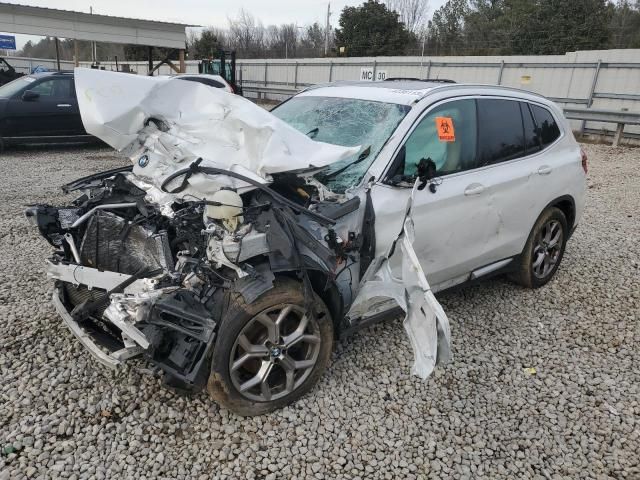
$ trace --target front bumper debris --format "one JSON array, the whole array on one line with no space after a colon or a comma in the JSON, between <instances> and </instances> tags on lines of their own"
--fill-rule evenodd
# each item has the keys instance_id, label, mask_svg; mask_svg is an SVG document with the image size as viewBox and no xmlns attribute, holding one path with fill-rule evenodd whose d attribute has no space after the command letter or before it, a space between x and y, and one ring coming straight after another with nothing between
<instances>
[{"instance_id":1,"label":"front bumper debris","mask_svg":"<svg viewBox=\"0 0 640 480\"><path fill-rule=\"evenodd\" d=\"M143 349L138 346L127 347L107 353L94 341L93 337L84 330L77 321L75 321L67 309L62 300L64 293L61 287L57 286L54 290L52 301L57 312L71 332L99 363L111 369L115 369L127 360L142 353Z\"/></svg>"}]
</instances>

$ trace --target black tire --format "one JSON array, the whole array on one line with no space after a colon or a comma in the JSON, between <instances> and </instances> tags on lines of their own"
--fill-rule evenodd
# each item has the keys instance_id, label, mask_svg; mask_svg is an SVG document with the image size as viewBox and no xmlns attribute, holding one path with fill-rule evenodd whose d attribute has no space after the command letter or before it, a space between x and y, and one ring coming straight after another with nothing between
<instances>
[{"instance_id":1,"label":"black tire","mask_svg":"<svg viewBox=\"0 0 640 480\"><path fill-rule=\"evenodd\" d=\"M550 207L543 212L537 220L530 234L520 259L520 264L516 272L510 277L516 282L527 288L538 288L549 282L553 277L559 267L564 254L569 232L566 218L563 212L559 209L555 207ZM557 243L559 249L551 254L551 249L541 248L542 236L547 232L550 225L557 225L561 233L561 238ZM547 272L545 265L541 270L540 266L537 267L533 264L542 256L549 254L550 264Z\"/></svg>"},{"instance_id":2,"label":"black tire","mask_svg":"<svg viewBox=\"0 0 640 480\"><path fill-rule=\"evenodd\" d=\"M262 313L275 311L274 316L282 305L289 305L304 311L305 297L300 282L285 278L278 278L273 288L262 295L251 304L246 304L242 296L238 295L233 298L219 328L212 358L211 373L208 382L207 389L212 398L221 406L241 416L252 416L264 414L283 407L295 401L307 393L318 382L329 362L333 346L333 323L329 310L319 297L314 295L315 320L310 320L309 324L314 333L313 338L319 337L319 348L315 343L311 346L301 347L299 342L295 348L313 348L315 364L300 373L292 390L287 394L286 381L281 374L288 375L278 357L272 357L273 347L256 346L269 349L270 354L245 362L251 366L251 362L260 364L253 369L257 369L267 361L275 364L266 377L276 376L276 385L283 388L276 394L280 397L269 400L247 398L247 391L243 394L237 386L239 373L232 374L232 362L240 352L244 352L239 342L240 333L245 334L256 322L255 318ZM282 355L294 354L282 347Z\"/></svg>"}]
</instances>

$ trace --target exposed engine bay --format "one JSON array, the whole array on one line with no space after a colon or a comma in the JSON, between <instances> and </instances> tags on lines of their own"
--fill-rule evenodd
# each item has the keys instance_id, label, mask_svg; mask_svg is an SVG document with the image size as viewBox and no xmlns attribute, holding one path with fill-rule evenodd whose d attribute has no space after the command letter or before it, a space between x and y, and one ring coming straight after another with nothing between
<instances>
[{"instance_id":1,"label":"exposed engine bay","mask_svg":"<svg viewBox=\"0 0 640 480\"><path fill-rule=\"evenodd\" d=\"M319 169L359 151L313 141L249 102L208 87L76 69L76 86L85 128L129 156L133 165L82 178L62 187L65 192L79 195L69 206L38 205L27 208L26 215L55 249L47 264L47 274L55 280L54 305L71 330L102 364L113 367L141 354L164 371L166 380L191 391L206 385L218 327L224 320L227 306L239 295L247 305L269 292L279 276L293 279L301 283L307 312L314 312L317 297L330 309L338 333L352 331L369 316L377 298L390 298L406 312L405 326L415 352L414 373L425 379L436 365L449 360L449 326L446 316L433 296L412 247L411 204L407 208L404 228L385 256L376 256L375 215L366 185L341 194L330 191L312 176ZM388 264L392 255L402 255L402 280L394 277ZM180 108L204 100L210 106L191 116ZM137 101L115 101L126 89Z\"/></svg>"},{"instance_id":2,"label":"exposed engine bay","mask_svg":"<svg viewBox=\"0 0 640 480\"><path fill-rule=\"evenodd\" d=\"M190 384L207 379L201 368L230 294L239 293L248 304L270 289L277 274L294 275L310 290L321 290L342 314L355 294L361 273L373 259L373 244L360 231L366 209L361 209L359 196L345 202L329 201L319 202L315 187L292 184L292 179L286 176L265 187L240 195L232 190L220 190L208 200L177 201L170 206L171 215L164 215L158 207L145 201L146 192L135 185L132 172L118 171L80 180L65 186L66 191L85 191L68 207L37 206L27 209L27 215L56 250L48 265L48 274L57 280L58 294L75 322L92 333L103 348L118 353L112 358L122 359L144 352L167 372Z\"/></svg>"}]
</instances>

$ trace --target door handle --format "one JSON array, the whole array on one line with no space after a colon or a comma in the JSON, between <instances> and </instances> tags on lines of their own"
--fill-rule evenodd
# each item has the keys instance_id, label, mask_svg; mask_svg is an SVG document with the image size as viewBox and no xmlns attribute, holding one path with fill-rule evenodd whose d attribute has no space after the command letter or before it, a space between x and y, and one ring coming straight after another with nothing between
<instances>
[{"instance_id":1,"label":"door handle","mask_svg":"<svg viewBox=\"0 0 640 480\"><path fill-rule=\"evenodd\" d=\"M469 185L468 185L464 191L464 194L467 196L478 195L484 192L485 188L482 184L477 183L473 183Z\"/></svg>"},{"instance_id":2,"label":"door handle","mask_svg":"<svg viewBox=\"0 0 640 480\"><path fill-rule=\"evenodd\" d=\"M72 105L70 104L57 104L57 107L61 107L66 108L72 107Z\"/></svg>"},{"instance_id":3,"label":"door handle","mask_svg":"<svg viewBox=\"0 0 640 480\"><path fill-rule=\"evenodd\" d=\"M537 171L538 174L541 175L547 175L551 173L552 171L551 167L547 165L542 165L544 166L539 167Z\"/></svg>"}]
</instances>

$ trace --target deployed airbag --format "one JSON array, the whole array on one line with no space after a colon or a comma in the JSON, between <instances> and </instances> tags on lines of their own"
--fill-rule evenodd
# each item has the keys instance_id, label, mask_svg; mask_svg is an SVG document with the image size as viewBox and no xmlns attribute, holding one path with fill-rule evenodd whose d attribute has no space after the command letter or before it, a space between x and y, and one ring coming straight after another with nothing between
<instances>
[{"instance_id":1,"label":"deployed airbag","mask_svg":"<svg viewBox=\"0 0 640 480\"><path fill-rule=\"evenodd\" d=\"M201 165L227 169L262 182L269 182L270 174L323 167L359 152L359 147L349 148L314 141L247 99L197 82L187 82L174 77L150 77L80 68L75 68L75 82L80 111L86 131L129 156L134 163L134 175L158 188L168 175L186 166L198 157L203 159ZM212 178L197 174L189 178L190 187L181 194L203 197L225 186L233 187L246 186L237 180L229 178Z\"/></svg>"}]
</instances>

